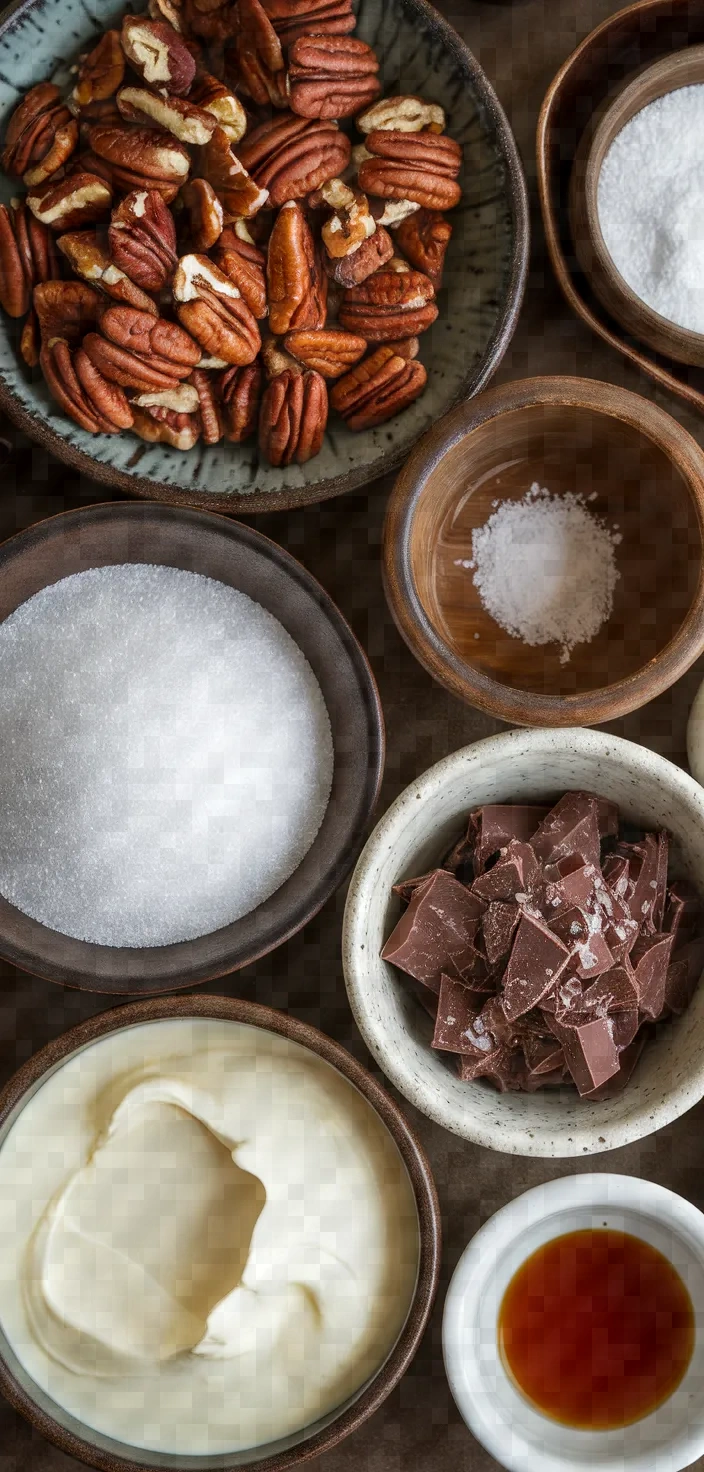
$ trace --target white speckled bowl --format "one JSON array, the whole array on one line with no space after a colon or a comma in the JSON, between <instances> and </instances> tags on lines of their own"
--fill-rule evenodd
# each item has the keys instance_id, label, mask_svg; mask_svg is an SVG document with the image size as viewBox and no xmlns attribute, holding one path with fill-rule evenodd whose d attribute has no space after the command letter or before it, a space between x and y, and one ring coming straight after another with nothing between
<instances>
[{"instance_id":1,"label":"white speckled bowl","mask_svg":"<svg viewBox=\"0 0 704 1472\"><path fill-rule=\"evenodd\" d=\"M460 831L470 810L485 802L554 800L568 789L588 789L616 802L625 817L648 826L667 828L673 837L672 864L704 893L704 792L693 779L665 759L642 747L593 729L552 730L514 730L461 749L428 770L403 792L373 831L353 874L344 919L343 956L348 997L359 1029L380 1067L406 1098L431 1119L464 1138L509 1153L550 1157L568 1157L614 1149L650 1134L692 1107L704 1094L704 987L700 987L684 1017L660 1027L658 1037L647 1045L631 1081L620 1097L601 1103L580 1101L571 1090L502 1095L483 1082L461 1082L444 1056L431 1050L432 1024L395 969L380 959L380 952L401 910L390 889L398 880L424 872L438 861Z\"/></svg>"}]
</instances>

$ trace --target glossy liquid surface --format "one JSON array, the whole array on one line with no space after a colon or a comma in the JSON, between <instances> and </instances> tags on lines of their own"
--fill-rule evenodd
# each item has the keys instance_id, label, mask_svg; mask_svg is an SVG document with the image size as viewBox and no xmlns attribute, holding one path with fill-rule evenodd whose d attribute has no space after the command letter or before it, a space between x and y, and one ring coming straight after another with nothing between
<instances>
[{"instance_id":1,"label":"glossy liquid surface","mask_svg":"<svg viewBox=\"0 0 704 1472\"><path fill-rule=\"evenodd\" d=\"M503 1363L520 1391L543 1415L576 1429L606 1430L622 1427L648 1416L674 1392L687 1370L695 1343L695 1319L690 1295L679 1273L659 1251L634 1236L613 1230L582 1230L553 1239L529 1257L511 1280L500 1306L498 1332Z\"/></svg>"}]
</instances>

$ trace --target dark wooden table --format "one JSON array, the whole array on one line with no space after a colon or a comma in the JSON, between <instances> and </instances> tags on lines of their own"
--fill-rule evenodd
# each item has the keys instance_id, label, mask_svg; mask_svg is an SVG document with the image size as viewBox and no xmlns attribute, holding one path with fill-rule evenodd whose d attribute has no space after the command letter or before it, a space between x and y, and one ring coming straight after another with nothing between
<instances>
[{"instance_id":1,"label":"dark wooden table","mask_svg":"<svg viewBox=\"0 0 704 1472\"><path fill-rule=\"evenodd\" d=\"M526 1161L465 1144L405 1106L429 1154L439 1190L445 1235L442 1278L435 1314L418 1356L397 1390L358 1435L309 1466L319 1472L489 1472L498 1465L478 1446L454 1409L444 1376L441 1349L442 1305L450 1275L467 1241L490 1215L518 1193L545 1180L579 1170L608 1170L647 1177L681 1193L704 1209L704 1102L680 1121L638 1145L575 1163ZM552 76L580 39L621 4L613 0L435 0L469 44L493 82L514 129L528 175L533 221L531 272L523 314L499 375L503 381L539 373L574 374L615 382L657 400L704 443L704 422L627 366L568 312L554 283L544 251L535 186L534 135L540 103ZM450 751L495 732L501 725L452 699L420 669L402 643L387 612L381 588L379 550L389 482L379 482L363 494L297 512L253 519L259 528L291 550L331 592L371 657L387 722L388 759L379 812L419 773ZM281 1007L321 1027L369 1064L348 1010L340 959L340 932L345 896L343 890L297 938L263 961L211 989ZM98 486L74 475L2 424L0 447L0 539L60 510L105 499ZM4 966L0 1004L0 1082L48 1039L105 1007L102 999L35 980ZM704 670L704 660L667 694L610 728L685 765L686 716ZM47 1444L0 1400L0 1472L77 1472L80 1464Z\"/></svg>"}]
</instances>

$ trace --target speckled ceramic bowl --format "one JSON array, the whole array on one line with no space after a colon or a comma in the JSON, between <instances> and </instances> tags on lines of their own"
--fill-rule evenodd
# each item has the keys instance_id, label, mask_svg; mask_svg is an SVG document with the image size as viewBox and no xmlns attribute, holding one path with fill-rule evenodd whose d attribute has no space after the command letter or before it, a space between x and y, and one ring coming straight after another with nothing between
<instances>
[{"instance_id":1,"label":"speckled ceramic bowl","mask_svg":"<svg viewBox=\"0 0 704 1472\"><path fill-rule=\"evenodd\" d=\"M463 145L462 202L453 215L454 233L439 301L440 317L423 339L421 356L429 372L429 387L417 403L383 427L359 435L347 431L341 420L332 419L321 454L307 465L276 470L260 462L254 445L201 447L184 454L165 446L146 444L130 434L94 437L80 430L52 403L39 372L29 374L18 356L20 325L3 317L0 327L0 404L22 429L72 466L115 489L135 495L231 512L274 510L314 502L357 488L400 465L417 439L453 405L481 389L495 371L508 344L520 309L527 265L529 233L525 185L516 146L502 110L482 70L456 33L425 0L358 0L358 35L378 51L386 93L419 93L441 102L447 111L449 132ZM19 0L0 25L0 125L3 129L22 92L48 76L62 83L74 58L131 7L113 0ZM1 180L0 198L9 200L17 185Z\"/></svg>"},{"instance_id":2,"label":"speckled ceramic bowl","mask_svg":"<svg viewBox=\"0 0 704 1472\"><path fill-rule=\"evenodd\" d=\"M395 969L380 959L380 952L400 913L400 902L391 893L392 884L430 869L460 833L470 810L486 802L555 800L566 790L587 789L616 802L625 817L652 828L665 827L673 837L672 868L704 890L704 793L694 780L661 756L634 744L592 729L511 731L459 750L430 769L402 793L372 833L353 875L345 913L343 951L347 990L358 1027L377 1062L403 1095L427 1116L462 1137L494 1149L527 1156L568 1157L610 1150L649 1135L690 1108L704 1095L704 988L702 984L682 1018L659 1027L657 1038L647 1044L632 1079L619 1097L600 1103L580 1101L571 1088L533 1094L500 1094L484 1082L462 1083L448 1059L430 1047L433 1025Z\"/></svg>"}]
</instances>

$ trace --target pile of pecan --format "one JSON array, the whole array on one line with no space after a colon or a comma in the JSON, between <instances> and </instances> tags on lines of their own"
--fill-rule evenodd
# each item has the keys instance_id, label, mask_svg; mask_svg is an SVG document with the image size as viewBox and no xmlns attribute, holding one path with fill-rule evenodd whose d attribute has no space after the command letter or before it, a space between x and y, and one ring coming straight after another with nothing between
<instances>
[{"instance_id":1,"label":"pile of pecan","mask_svg":"<svg viewBox=\"0 0 704 1472\"><path fill-rule=\"evenodd\" d=\"M381 97L377 55L355 36L352 0L149 0L149 15L125 15L121 30L108 30L75 67L69 96L51 82L39 83L21 101L7 127L1 167L27 187L24 197L0 208L0 303L12 318L25 318L19 347L27 366L40 366L55 401L89 433L134 432L142 438L186 449L257 436L261 452L274 467L305 462L320 451L331 405L353 431L385 423L421 395L428 376L418 356L418 338L437 318L436 294L452 229L444 214L460 201L461 147L446 134L443 108L414 96Z\"/></svg>"}]
</instances>

